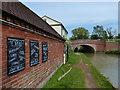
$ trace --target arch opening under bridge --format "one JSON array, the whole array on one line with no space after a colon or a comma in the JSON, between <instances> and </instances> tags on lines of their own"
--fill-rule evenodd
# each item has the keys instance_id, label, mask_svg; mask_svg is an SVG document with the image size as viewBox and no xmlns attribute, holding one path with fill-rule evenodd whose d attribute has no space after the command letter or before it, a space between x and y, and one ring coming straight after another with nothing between
<instances>
[{"instance_id":1,"label":"arch opening under bridge","mask_svg":"<svg viewBox=\"0 0 120 90\"><path fill-rule=\"evenodd\" d=\"M79 47L75 47L74 50L74 52L78 52L89 53L95 53L96 51L92 46L88 45L80 45Z\"/></svg>"},{"instance_id":2,"label":"arch opening under bridge","mask_svg":"<svg viewBox=\"0 0 120 90\"><path fill-rule=\"evenodd\" d=\"M77 47L75 47L74 52L79 52L79 48Z\"/></svg>"}]
</instances>

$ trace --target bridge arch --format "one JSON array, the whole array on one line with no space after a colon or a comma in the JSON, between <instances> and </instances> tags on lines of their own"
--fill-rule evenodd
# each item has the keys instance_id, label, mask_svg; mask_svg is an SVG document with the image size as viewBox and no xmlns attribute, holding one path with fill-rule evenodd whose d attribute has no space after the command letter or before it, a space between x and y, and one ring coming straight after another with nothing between
<instances>
[{"instance_id":1,"label":"bridge arch","mask_svg":"<svg viewBox=\"0 0 120 90\"><path fill-rule=\"evenodd\" d=\"M100 51L102 51L106 49L106 42L102 40L73 40L72 42L72 46L74 50L74 47L82 45L86 45L90 46L94 48L95 52Z\"/></svg>"},{"instance_id":2,"label":"bridge arch","mask_svg":"<svg viewBox=\"0 0 120 90\"><path fill-rule=\"evenodd\" d=\"M96 47L95 49L96 46L95 45L87 44L78 44L80 45L73 46L74 53L75 52L79 52L81 45L84 49L80 52L87 53L96 53Z\"/></svg>"},{"instance_id":3,"label":"bridge arch","mask_svg":"<svg viewBox=\"0 0 120 90\"><path fill-rule=\"evenodd\" d=\"M94 47L90 45L79 45L85 48L84 49L82 52L85 53L95 53L96 51Z\"/></svg>"}]
</instances>

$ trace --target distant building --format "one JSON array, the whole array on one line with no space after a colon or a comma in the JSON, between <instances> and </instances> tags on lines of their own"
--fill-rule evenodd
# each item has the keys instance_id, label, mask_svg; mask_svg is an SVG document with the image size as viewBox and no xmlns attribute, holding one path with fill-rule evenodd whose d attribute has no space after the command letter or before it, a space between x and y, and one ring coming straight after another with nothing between
<instances>
[{"instance_id":1,"label":"distant building","mask_svg":"<svg viewBox=\"0 0 120 90\"><path fill-rule=\"evenodd\" d=\"M56 32L58 32L62 37L67 38L68 31L67 33L67 31L61 22L59 22L47 16L43 16L42 19L48 23L52 28L56 30Z\"/></svg>"}]
</instances>

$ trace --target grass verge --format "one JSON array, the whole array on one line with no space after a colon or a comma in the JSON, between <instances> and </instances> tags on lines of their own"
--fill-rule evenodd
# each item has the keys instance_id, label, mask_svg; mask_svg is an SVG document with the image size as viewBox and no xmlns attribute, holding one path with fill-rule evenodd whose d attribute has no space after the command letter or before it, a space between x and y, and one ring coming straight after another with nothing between
<instances>
[{"instance_id":1,"label":"grass verge","mask_svg":"<svg viewBox=\"0 0 120 90\"><path fill-rule=\"evenodd\" d=\"M85 82L84 77L85 79L84 74L79 68L75 67L74 68L74 64L76 64L80 62L80 56L76 55L74 52L70 52L70 56L68 62L64 65L61 66L53 76L46 84L43 88L85 88ZM57 80L60 76L64 74L63 70L64 71L65 71L66 73L67 69L68 71L71 66L72 68L71 72L70 72L63 78L59 81Z\"/></svg>"},{"instance_id":2,"label":"grass verge","mask_svg":"<svg viewBox=\"0 0 120 90\"><path fill-rule=\"evenodd\" d=\"M73 51L70 51L69 55L69 59L67 63L65 64L71 64L72 65L76 64L80 62L80 56L75 54Z\"/></svg>"},{"instance_id":3,"label":"grass verge","mask_svg":"<svg viewBox=\"0 0 120 90\"><path fill-rule=\"evenodd\" d=\"M81 55L77 55L73 52L70 52L70 53L69 57L70 55L68 62L66 64L61 66L53 76L46 84L43 88L86 88L85 80L85 76L84 73L80 68L76 67L75 68L75 64L78 64L80 62L80 58L82 58L82 59L85 63L89 65L90 72L93 76L94 77L96 82L100 89L101 88L113 88L112 84L108 81L108 79L101 74L91 63L91 62L87 56L86 58L86 55L82 53L79 54ZM70 69L71 66L72 68L72 70L63 78L59 81L58 80L59 77L61 76Z\"/></svg>"}]
</instances>

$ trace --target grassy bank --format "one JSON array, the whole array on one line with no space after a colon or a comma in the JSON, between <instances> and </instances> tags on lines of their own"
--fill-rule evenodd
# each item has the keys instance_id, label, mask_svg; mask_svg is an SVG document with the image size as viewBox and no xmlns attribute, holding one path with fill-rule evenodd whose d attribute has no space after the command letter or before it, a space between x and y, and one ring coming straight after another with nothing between
<instances>
[{"instance_id":1,"label":"grassy bank","mask_svg":"<svg viewBox=\"0 0 120 90\"><path fill-rule=\"evenodd\" d=\"M92 65L89 59L85 54L81 53L81 56L85 63L90 65L89 66L90 71L94 77L96 81L97 85L98 83L99 88L113 88L112 84L108 81L108 79L101 74L95 67L95 66Z\"/></svg>"},{"instance_id":2,"label":"grassy bank","mask_svg":"<svg viewBox=\"0 0 120 90\"><path fill-rule=\"evenodd\" d=\"M120 40L108 40L110 41L105 41L108 42L115 43L116 42L120 42Z\"/></svg>"},{"instance_id":3,"label":"grassy bank","mask_svg":"<svg viewBox=\"0 0 120 90\"><path fill-rule=\"evenodd\" d=\"M70 52L70 55L69 60L66 64L61 66L53 76L46 84L43 88L85 88L85 86L84 73L79 68L75 67L74 68L74 64L81 62L80 61L80 56L76 55L74 52ZM72 68L71 72L68 73L70 74L68 74L63 78L59 81L58 80L59 77L64 74L65 71L66 73L67 69L68 71L71 66Z\"/></svg>"},{"instance_id":4,"label":"grassy bank","mask_svg":"<svg viewBox=\"0 0 120 90\"><path fill-rule=\"evenodd\" d=\"M80 64L78 64L82 61L81 60L85 63L82 65L87 64L89 65L86 65L90 68L87 68L91 71L90 72L94 78L96 83L99 88L113 88L110 82L101 74L100 73L91 63L89 59L90 58L88 58L84 55L86 54L80 53L80 55L76 55L74 52L70 52L69 59L67 63L66 64L61 66L53 76L46 84L43 88L87 88L86 85L86 78L83 68L82 70L82 66L80 69ZM59 81L58 80L59 77L61 76L70 69L71 66L72 68L72 70L63 78Z\"/></svg>"},{"instance_id":5,"label":"grassy bank","mask_svg":"<svg viewBox=\"0 0 120 90\"><path fill-rule=\"evenodd\" d=\"M120 54L120 50L104 50L105 54Z\"/></svg>"}]
</instances>

